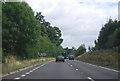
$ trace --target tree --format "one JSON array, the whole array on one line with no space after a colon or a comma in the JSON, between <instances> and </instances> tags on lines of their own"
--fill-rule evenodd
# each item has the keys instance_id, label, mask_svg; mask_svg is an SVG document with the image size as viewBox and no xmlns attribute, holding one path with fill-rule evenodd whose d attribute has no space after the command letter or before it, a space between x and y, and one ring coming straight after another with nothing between
<instances>
[{"instance_id":1,"label":"tree","mask_svg":"<svg viewBox=\"0 0 120 81\"><path fill-rule=\"evenodd\" d=\"M40 32L39 28L39 24L38 22L34 16L34 14L32 10L27 3L23 2L14 2L16 3L10 2L5 2L7 3L3 4L2 9L3 10L2 14L3 14L2 18L3 22L2 21L3 29L3 33L2 31L3 39L3 49L5 53L19 56L24 57L30 58L29 57L33 56L34 53L38 51L35 50L39 48L36 48L37 45L36 44L38 43L36 39L37 39L38 36L39 38ZM28 50L29 47L29 52Z\"/></svg>"},{"instance_id":2,"label":"tree","mask_svg":"<svg viewBox=\"0 0 120 81\"><path fill-rule=\"evenodd\" d=\"M117 37L116 38L114 38L115 37L115 35L113 35L116 30L117 29L120 27L119 22L117 22L117 20L115 20L114 21L112 19L109 19L109 21L103 26L102 29L101 29L97 41L95 40L95 49L108 49L114 47L114 42L112 40L118 39ZM110 40L111 40L111 41Z\"/></svg>"},{"instance_id":3,"label":"tree","mask_svg":"<svg viewBox=\"0 0 120 81\"><path fill-rule=\"evenodd\" d=\"M93 51L92 50L90 46L88 48L89 52Z\"/></svg>"},{"instance_id":4,"label":"tree","mask_svg":"<svg viewBox=\"0 0 120 81\"><path fill-rule=\"evenodd\" d=\"M80 45L76 52L76 56L78 56L86 52L86 49L84 44Z\"/></svg>"},{"instance_id":5,"label":"tree","mask_svg":"<svg viewBox=\"0 0 120 81\"><path fill-rule=\"evenodd\" d=\"M61 42L62 44L63 39L59 38L61 37L61 31L58 27L54 27L50 26L50 23L45 21L44 17L45 16L41 15L41 12L37 13L35 17L34 14L34 13L30 6L27 3L23 2L5 2L7 3L3 4L2 9L3 10L2 13L3 14L2 18L3 22L2 23L3 27L2 29L3 41L2 39L3 54L4 56L11 55L16 56L19 58L24 59L24 56L26 59L37 58L39 53L47 53L47 56L55 56L64 51L61 45L60 47ZM49 30L50 28L50 32ZM53 40L52 38L53 36Z\"/></svg>"}]
</instances>

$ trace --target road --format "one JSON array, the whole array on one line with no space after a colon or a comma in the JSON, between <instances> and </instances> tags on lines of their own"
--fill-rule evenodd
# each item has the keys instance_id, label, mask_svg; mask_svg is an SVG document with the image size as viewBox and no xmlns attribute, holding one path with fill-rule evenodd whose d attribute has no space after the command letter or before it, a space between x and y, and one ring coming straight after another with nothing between
<instances>
[{"instance_id":1,"label":"road","mask_svg":"<svg viewBox=\"0 0 120 81\"><path fill-rule=\"evenodd\" d=\"M72 60L67 60L64 62L56 62L53 60L54 61L50 61L43 64L41 64L38 66L27 69L20 72L18 72L14 74L3 77L3 81L5 79L16 79L14 80L23 79L86 79L90 81L95 81L95 79L118 79L118 72L115 70L108 69L101 67L93 65L79 61L75 60L74 61Z\"/></svg>"}]
</instances>

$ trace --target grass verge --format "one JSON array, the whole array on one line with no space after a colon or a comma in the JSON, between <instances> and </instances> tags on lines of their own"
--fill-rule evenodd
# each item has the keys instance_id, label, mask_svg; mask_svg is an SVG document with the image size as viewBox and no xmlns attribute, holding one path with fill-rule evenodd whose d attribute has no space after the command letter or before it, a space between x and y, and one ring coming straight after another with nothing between
<instances>
[{"instance_id":1,"label":"grass verge","mask_svg":"<svg viewBox=\"0 0 120 81\"><path fill-rule=\"evenodd\" d=\"M120 58L120 53L116 52L118 51L108 50L99 50L89 53L84 54L77 57L77 61L78 60L89 63L102 66L105 67L107 67L113 69L119 70L120 68L120 64L119 63L120 61L119 56Z\"/></svg>"},{"instance_id":2,"label":"grass verge","mask_svg":"<svg viewBox=\"0 0 120 81\"><path fill-rule=\"evenodd\" d=\"M17 58L13 56L8 56L10 57L5 58L5 63L2 64L2 74L5 74L16 70L24 68L30 66L34 64L40 63L48 61L55 59L51 57L47 58L49 57L41 57L37 59L25 60L17 60Z\"/></svg>"}]
</instances>

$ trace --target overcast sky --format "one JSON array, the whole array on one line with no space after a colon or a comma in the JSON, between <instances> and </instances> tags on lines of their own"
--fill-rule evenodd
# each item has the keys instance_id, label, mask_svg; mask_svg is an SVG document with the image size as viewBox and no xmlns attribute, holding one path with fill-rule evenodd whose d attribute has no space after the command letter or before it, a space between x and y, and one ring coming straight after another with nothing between
<instances>
[{"instance_id":1,"label":"overcast sky","mask_svg":"<svg viewBox=\"0 0 120 81\"><path fill-rule=\"evenodd\" d=\"M67 47L71 48L73 46L77 48L82 44L85 44L86 48L88 48L88 46L94 46L94 39L95 41L98 37L99 32L101 28L106 22L110 16L114 21L114 19L118 19L118 1L120 0L26 0L30 6L31 6L35 13L36 12L42 12L42 15L44 15L46 20L50 22L52 26L56 26L59 27L62 32L62 37L64 40L62 44L63 47Z\"/></svg>"}]
</instances>

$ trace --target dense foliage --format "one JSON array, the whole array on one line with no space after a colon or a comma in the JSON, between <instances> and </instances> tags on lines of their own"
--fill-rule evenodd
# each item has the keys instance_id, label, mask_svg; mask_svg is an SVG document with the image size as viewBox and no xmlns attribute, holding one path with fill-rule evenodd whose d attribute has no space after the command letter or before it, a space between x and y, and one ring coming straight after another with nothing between
<instances>
[{"instance_id":1,"label":"dense foliage","mask_svg":"<svg viewBox=\"0 0 120 81\"><path fill-rule=\"evenodd\" d=\"M102 28L99 34L99 36L96 42L96 39L95 42L95 49L109 49L115 47L119 47L120 45L119 41L120 43L120 21L114 20L114 21L111 19L109 19L109 20Z\"/></svg>"},{"instance_id":2,"label":"dense foliage","mask_svg":"<svg viewBox=\"0 0 120 81\"><path fill-rule=\"evenodd\" d=\"M37 16L34 16L34 13L30 6L26 3L24 2L7 2L4 4L3 2L2 7L2 38L3 56L13 55L23 59L35 58L39 56L40 53L46 53L48 57L49 56L55 56L64 51L60 44L62 43L63 39L59 38L61 37L61 32L58 27L54 27L50 26L50 23L45 21L44 16L42 16L40 12L35 15Z\"/></svg>"},{"instance_id":3,"label":"dense foliage","mask_svg":"<svg viewBox=\"0 0 120 81\"><path fill-rule=\"evenodd\" d=\"M76 56L78 56L86 52L86 49L84 44L83 44L81 45L80 45L78 49L76 51Z\"/></svg>"},{"instance_id":4,"label":"dense foliage","mask_svg":"<svg viewBox=\"0 0 120 81\"><path fill-rule=\"evenodd\" d=\"M69 55L73 55L77 57L78 56L85 53L86 51L85 45L83 44L82 44L77 48L79 49L75 49L73 46L72 49L67 48L65 49L67 54Z\"/></svg>"}]
</instances>

